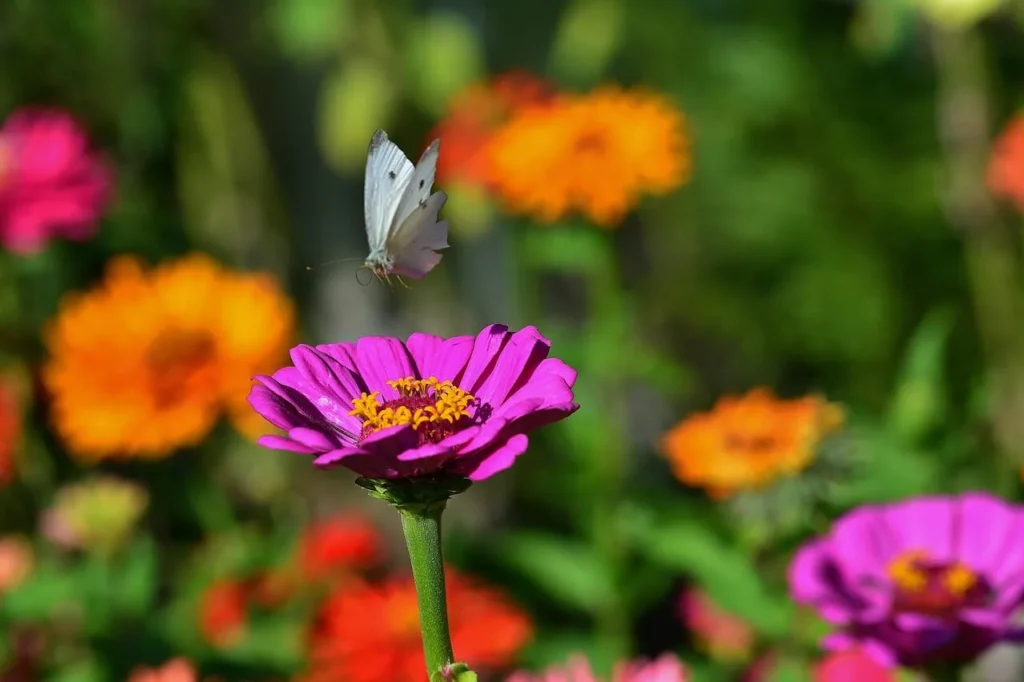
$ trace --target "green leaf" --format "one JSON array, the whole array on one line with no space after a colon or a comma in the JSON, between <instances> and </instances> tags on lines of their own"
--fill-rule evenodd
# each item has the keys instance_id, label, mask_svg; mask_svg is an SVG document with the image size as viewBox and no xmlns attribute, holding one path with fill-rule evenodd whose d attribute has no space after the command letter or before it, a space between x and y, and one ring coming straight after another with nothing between
<instances>
[{"instance_id":1,"label":"green leaf","mask_svg":"<svg viewBox=\"0 0 1024 682\"><path fill-rule=\"evenodd\" d=\"M539 533L518 533L505 536L496 547L502 554L506 563L519 571L550 596L565 605L586 613L594 613L601 610L614 596L615 588L613 577L590 546L569 538Z\"/></svg>"},{"instance_id":2,"label":"green leaf","mask_svg":"<svg viewBox=\"0 0 1024 682\"><path fill-rule=\"evenodd\" d=\"M467 86L479 80L485 73L483 47L473 28L461 14L441 11L432 14L415 25L407 35L404 50L408 73L407 85L420 106L426 111L439 118L446 112L451 98Z\"/></svg>"},{"instance_id":3,"label":"green leaf","mask_svg":"<svg viewBox=\"0 0 1024 682\"><path fill-rule=\"evenodd\" d=\"M46 682L105 682L110 678L106 670L96 661L92 659L86 659L88 660L78 661L71 665L63 668L46 678Z\"/></svg>"},{"instance_id":4,"label":"green leaf","mask_svg":"<svg viewBox=\"0 0 1024 682\"><path fill-rule=\"evenodd\" d=\"M541 269L552 269L578 274L600 275L610 271L613 266L611 251L604 242L607 236L584 224L551 225L543 230L521 230L524 256L529 266Z\"/></svg>"},{"instance_id":5,"label":"green leaf","mask_svg":"<svg viewBox=\"0 0 1024 682\"><path fill-rule=\"evenodd\" d=\"M935 491L940 466L933 455L918 451L894 440L887 430L869 422L850 426L848 433L853 442L858 460L856 472L846 479L836 482L828 500L841 507L851 507L865 503L877 503L893 501L911 495Z\"/></svg>"},{"instance_id":6,"label":"green leaf","mask_svg":"<svg viewBox=\"0 0 1024 682\"><path fill-rule=\"evenodd\" d=\"M42 565L37 567L29 579L4 595L0 603L0 612L6 620L21 622L31 622L49 618L63 605L78 603L81 591L81 586L77 574L51 565Z\"/></svg>"},{"instance_id":7,"label":"green leaf","mask_svg":"<svg viewBox=\"0 0 1024 682\"><path fill-rule=\"evenodd\" d=\"M617 0L576 0L566 6L551 49L550 69L561 81L585 87L592 85L604 72L607 65L622 44L625 25L625 5Z\"/></svg>"},{"instance_id":8,"label":"green leaf","mask_svg":"<svg viewBox=\"0 0 1024 682\"><path fill-rule=\"evenodd\" d=\"M281 48L288 56L301 60L309 60L322 57L341 46L343 40L352 24L352 9L350 0L277 0L271 7L271 23Z\"/></svg>"},{"instance_id":9,"label":"green leaf","mask_svg":"<svg viewBox=\"0 0 1024 682\"><path fill-rule=\"evenodd\" d=\"M788 657L784 657L777 661L768 674L768 682L811 682L812 678L811 673L811 668L806 660Z\"/></svg>"},{"instance_id":10,"label":"green leaf","mask_svg":"<svg viewBox=\"0 0 1024 682\"><path fill-rule=\"evenodd\" d=\"M145 538L129 548L122 559L112 597L116 600L118 610L128 614L137 615L147 613L155 595L158 576L159 560L155 543L149 538Z\"/></svg>"},{"instance_id":11,"label":"green leaf","mask_svg":"<svg viewBox=\"0 0 1024 682\"><path fill-rule=\"evenodd\" d=\"M897 385L889 407L888 426L896 436L909 443L916 443L944 419L947 408L947 398L943 363L954 320L952 311L948 309L939 309L928 315L917 328L908 345Z\"/></svg>"},{"instance_id":12,"label":"green leaf","mask_svg":"<svg viewBox=\"0 0 1024 682\"><path fill-rule=\"evenodd\" d=\"M638 552L645 554L649 559L693 577L722 609L748 621L752 627L766 637L782 637L790 632L794 609L784 597L774 598L762 584L758 571L745 552L727 543L698 521L677 521L657 527L639 523L625 524L632 536Z\"/></svg>"}]
</instances>

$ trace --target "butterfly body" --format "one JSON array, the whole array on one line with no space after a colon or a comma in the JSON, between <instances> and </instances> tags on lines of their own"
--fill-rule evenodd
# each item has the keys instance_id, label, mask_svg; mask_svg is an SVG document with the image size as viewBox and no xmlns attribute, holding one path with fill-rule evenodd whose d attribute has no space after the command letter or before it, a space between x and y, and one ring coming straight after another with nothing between
<instances>
[{"instance_id":1,"label":"butterfly body","mask_svg":"<svg viewBox=\"0 0 1024 682\"><path fill-rule=\"evenodd\" d=\"M365 184L364 205L369 252L364 264L378 278L388 281L391 274L420 279L442 260L438 251L447 247L447 221L438 221L439 213L447 198L444 192L431 193L439 151L439 140L435 140L424 152L415 166L381 129L371 139L368 153Z\"/></svg>"}]
</instances>

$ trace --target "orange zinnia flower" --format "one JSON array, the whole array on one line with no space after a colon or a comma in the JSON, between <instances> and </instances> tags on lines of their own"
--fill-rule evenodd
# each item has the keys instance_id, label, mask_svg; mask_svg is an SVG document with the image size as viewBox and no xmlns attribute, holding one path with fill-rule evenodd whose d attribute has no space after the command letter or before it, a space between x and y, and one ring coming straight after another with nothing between
<instances>
[{"instance_id":1,"label":"orange zinnia flower","mask_svg":"<svg viewBox=\"0 0 1024 682\"><path fill-rule=\"evenodd\" d=\"M397 578L378 585L348 583L325 600L310 642L310 670L304 682L324 682L338 680L353 682L410 682L423 679L425 668L415 589L411 578ZM453 647L459 660L466 662L475 670L492 670L506 667L531 635L531 624L527 616L497 591L480 585L449 570L447 578L447 595Z\"/></svg>"},{"instance_id":2,"label":"orange zinnia flower","mask_svg":"<svg viewBox=\"0 0 1024 682\"><path fill-rule=\"evenodd\" d=\"M808 397L796 400L779 400L767 389L756 389L741 397L725 397L709 412L692 415L669 431L662 440L661 449L670 462L675 476L688 485L705 487L715 497L725 497L736 491L760 488L778 477L796 474L810 464L822 439L841 425L844 418L839 407L819 397Z\"/></svg>"},{"instance_id":3,"label":"orange zinnia flower","mask_svg":"<svg viewBox=\"0 0 1024 682\"><path fill-rule=\"evenodd\" d=\"M51 356L42 374L53 397L53 424L74 455L87 462L120 457L162 458L178 447L199 443L225 410L241 430L256 437L268 427L245 403L252 375L273 370L286 354L293 336L294 308L269 275L234 273L204 255L194 255L146 271L135 257L118 257L111 262L104 282L96 289L66 299L45 337Z\"/></svg>"},{"instance_id":4,"label":"orange zinnia flower","mask_svg":"<svg viewBox=\"0 0 1024 682\"><path fill-rule=\"evenodd\" d=\"M197 682L197 672L194 666L184 658L174 658L158 668L138 668L131 673L128 682Z\"/></svg>"},{"instance_id":5,"label":"orange zinnia flower","mask_svg":"<svg viewBox=\"0 0 1024 682\"><path fill-rule=\"evenodd\" d=\"M683 114L668 101L655 94L605 87L584 95L564 95L552 106L528 108L518 113L497 133L488 148L497 192L512 210L533 215L545 222L556 221L577 210L599 225L613 228L638 202L642 195L664 195L689 179L690 159Z\"/></svg>"},{"instance_id":6,"label":"orange zinnia flower","mask_svg":"<svg viewBox=\"0 0 1024 682\"><path fill-rule=\"evenodd\" d=\"M1010 122L994 145L987 170L987 184L994 195L1005 198L1015 203L1020 210L1024 211L1024 115L1020 115Z\"/></svg>"},{"instance_id":7,"label":"orange zinnia flower","mask_svg":"<svg viewBox=\"0 0 1024 682\"><path fill-rule=\"evenodd\" d=\"M374 526L365 519L353 517L335 517L314 523L305 529L300 541L299 556L302 572L308 580L320 580L331 576L340 571L369 567L376 562L380 554L380 537Z\"/></svg>"},{"instance_id":8,"label":"orange zinnia flower","mask_svg":"<svg viewBox=\"0 0 1024 682\"><path fill-rule=\"evenodd\" d=\"M449 112L430 133L429 140L443 139L444 151L438 159L437 178L439 182L463 182L489 188L494 185L486 149L495 130L515 112L525 107L544 103L551 100L553 92L547 83L527 72L513 71L497 77L488 82L474 84L454 97L448 107Z\"/></svg>"},{"instance_id":9,"label":"orange zinnia flower","mask_svg":"<svg viewBox=\"0 0 1024 682\"><path fill-rule=\"evenodd\" d=\"M199 607L199 629L204 639L210 644L219 648L226 648L234 645L244 636L247 619L247 601L251 587L244 581L225 579L212 583L202 594Z\"/></svg>"},{"instance_id":10,"label":"orange zinnia flower","mask_svg":"<svg viewBox=\"0 0 1024 682\"><path fill-rule=\"evenodd\" d=\"M0 377L0 487L12 481L15 474L15 457L21 437L22 424L19 401L12 386Z\"/></svg>"}]
</instances>

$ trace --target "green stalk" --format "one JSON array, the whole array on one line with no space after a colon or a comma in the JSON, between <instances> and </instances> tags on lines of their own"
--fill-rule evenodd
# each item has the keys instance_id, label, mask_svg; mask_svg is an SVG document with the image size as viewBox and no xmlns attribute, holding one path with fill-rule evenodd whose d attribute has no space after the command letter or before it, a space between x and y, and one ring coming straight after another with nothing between
<instances>
[{"instance_id":1,"label":"green stalk","mask_svg":"<svg viewBox=\"0 0 1024 682\"><path fill-rule=\"evenodd\" d=\"M445 576L441 545L441 518L445 503L430 505L423 505L413 510L400 508L403 529L410 559L417 596L421 629L428 679L433 680L438 679L442 670L454 662L448 618Z\"/></svg>"}]
</instances>

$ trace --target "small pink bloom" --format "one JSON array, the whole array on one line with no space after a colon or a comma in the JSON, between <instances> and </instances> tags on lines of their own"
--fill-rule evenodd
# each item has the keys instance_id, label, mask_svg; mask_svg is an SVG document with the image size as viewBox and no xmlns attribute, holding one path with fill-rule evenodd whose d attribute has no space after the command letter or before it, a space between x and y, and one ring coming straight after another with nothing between
<instances>
[{"instance_id":1,"label":"small pink bloom","mask_svg":"<svg viewBox=\"0 0 1024 682\"><path fill-rule=\"evenodd\" d=\"M82 241L94 236L97 220L111 198L112 174L107 164L90 150L86 136L75 120L68 114L57 110L39 109L22 109L12 114L0 129L0 243L10 251L25 254L42 251L49 239L59 236L74 241Z\"/></svg>"},{"instance_id":2,"label":"small pink bloom","mask_svg":"<svg viewBox=\"0 0 1024 682\"><path fill-rule=\"evenodd\" d=\"M853 649L829 655L814 666L813 678L815 682L896 682L896 675L869 656L857 649Z\"/></svg>"},{"instance_id":3,"label":"small pink bloom","mask_svg":"<svg viewBox=\"0 0 1024 682\"><path fill-rule=\"evenodd\" d=\"M769 651L757 658L744 672L740 682L768 682L775 671L777 663L777 654L773 651Z\"/></svg>"},{"instance_id":4,"label":"small pink bloom","mask_svg":"<svg viewBox=\"0 0 1024 682\"><path fill-rule=\"evenodd\" d=\"M32 547L26 540L17 537L0 538L0 595L16 587L32 574L34 566L34 555Z\"/></svg>"},{"instance_id":5,"label":"small pink bloom","mask_svg":"<svg viewBox=\"0 0 1024 682\"><path fill-rule=\"evenodd\" d=\"M145 668L136 669L130 676L128 682L196 682L197 674L194 666L188 661L182 658L176 658L155 669Z\"/></svg>"},{"instance_id":6,"label":"small pink bloom","mask_svg":"<svg viewBox=\"0 0 1024 682\"><path fill-rule=\"evenodd\" d=\"M612 682L687 682L688 678L685 668L675 655L667 653L652 661L640 660L618 664L613 673ZM599 682L588 661L581 656L575 656L564 666L554 667L537 674L519 672L508 678L507 682Z\"/></svg>"},{"instance_id":7,"label":"small pink bloom","mask_svg":"<svg viewBox=\"0 0 1024 682\"><path fill-rule=\"evenodd\" d=\"M747 661L754 644L754 634L750 626L743 620L719 608L706 593L698 590L687 590L681 596L679 606L680 619L695 636L698 646L714 659L733 661Z\"/></svg>"}]
</instances>

